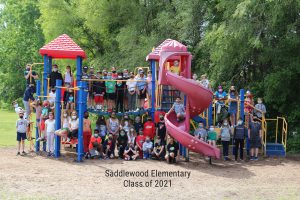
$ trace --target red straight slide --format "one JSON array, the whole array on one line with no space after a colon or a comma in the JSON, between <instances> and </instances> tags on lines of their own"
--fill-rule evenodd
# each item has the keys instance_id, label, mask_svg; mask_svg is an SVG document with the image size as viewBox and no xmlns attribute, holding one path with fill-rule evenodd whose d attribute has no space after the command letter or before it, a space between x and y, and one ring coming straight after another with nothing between
<instances>
[{"instance_id":1,"label":"red straight slide","mask_svg":"<svg viewBox=\"0 0 300 200\"><path fill-rule=\"evenodd\" d=\"M185 121L178 123L176 116L174 112L170 112L166 114L165 120L166 126L168 133L180 143L187 148L192 151L208 156L214 157L220 159L220 150L200 140L189 134L188 130L189 130L190 119L202 113L206 109L207 109L211 102L213 97L213 93L209 90L203 87L192 79L188 79L170 72L166 72L166 78L167 84L174 87L182 92L187 96L186 115Z\"/></svg>"}]
</instances>

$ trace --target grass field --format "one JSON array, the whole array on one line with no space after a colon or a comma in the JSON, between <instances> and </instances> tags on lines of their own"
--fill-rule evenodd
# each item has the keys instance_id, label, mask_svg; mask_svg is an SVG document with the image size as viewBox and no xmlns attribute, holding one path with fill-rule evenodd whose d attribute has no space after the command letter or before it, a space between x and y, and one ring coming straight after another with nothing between
<instances>
[{"instance_id":1,"label":"grass field","mask_svg":"<svg viewBox=\"0 0 300 200\"><path fill-rule=\"evenodd\" d=\"M16 144L16 121L18 119L18 115L15 112L11 111L4 110L0 110L0 147L2 147L15 146ZM35 131L33 131L33 136L35 133Z\"/></svg>"}]
</instances>

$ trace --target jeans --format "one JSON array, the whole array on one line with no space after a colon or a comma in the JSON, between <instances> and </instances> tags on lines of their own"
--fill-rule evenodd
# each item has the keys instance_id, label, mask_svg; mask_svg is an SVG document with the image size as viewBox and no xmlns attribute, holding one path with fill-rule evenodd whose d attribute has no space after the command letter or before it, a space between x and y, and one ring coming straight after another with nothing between
<instances>
[{"instance_id":1,"label":"jeans","mask_svg":"<svg viewBox=\"0 0 300 200\"><path fill-rule=\"evenodd\" d=\"M143 152L143 158L146 159L150 158L151 154L150 155L149 150L147 150Z\"/></svg>"},{"instance_id":2,"label":"jeans","mask_svg":"<svg viewBox=\"0 0 300 200\"><path fill-rule=\"evenodd\" d=\"M132 94L132 96L129 92L128 95L128 109L131 110L135 110L136 106L136 93Z\"/></svg>"},{"instance_id":3,"label":"jeans","mask_svg":"<svg viewBox=\"0 0 300 200\"><path fill-rule=\"evenodd\" d=\"M230 142L228 141L222 141L223 151L223 155L224 159L226 157L228 157L229 145Z\"/></svg>"},{"instance_id":4,"label":"jeans","mask_svg":"<svg viewBox=\"0 0 300 200\"><path fill-rule=\"evenodd\" d=\"M243 160L243 153L244 143L244 139L235 139L235 160L237 160L238 155L238 151L240 151L240 159Z\"/></svg>"},{"instance_id":5,"label":"jeans","mask_svg":"<svg viewBox=\"0 0 300 200\"><path fill-rule=\"evenodd\" d=\"M119 111L122 112L123 112L123 100L124 98L123 93L117 93L116 100L116 109L119 113Z\"/></svg>"},{"instance_id":6,"label":"jeans","mask_svg":"<svg viewBox=\"0 0 300 200\"><path fill-rule=\"evenodd\" d=\"M52 132L47 132L47 152L49 152L53 153L54 151L54 133Z\"/></svg>"}]
</instances>

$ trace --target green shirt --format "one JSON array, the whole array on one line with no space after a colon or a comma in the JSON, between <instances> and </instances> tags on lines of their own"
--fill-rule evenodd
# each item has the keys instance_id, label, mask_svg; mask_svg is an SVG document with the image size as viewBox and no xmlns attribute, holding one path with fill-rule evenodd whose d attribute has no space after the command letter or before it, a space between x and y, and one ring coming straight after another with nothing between
<instances>
[{"instance_id":1,"label":"green shirt","mask_svg":"<svg viewBox=\"0 0 300 200\"><path fill-rule=\"evenodd\" d=\"M116 83L115 81L106 81L105 84L106 88L106 92L109 93L115 93L115 89Z\"/></svg>"},{"instance_id":2,"label":"green shirt","mask_svg":"<svg viewBox=\"0 0 300 200\"><path fill-rule=\"evenodd\" d=\"M208 140L216 140L217 138L217 133L214 131L209 131L208 134Z\"/></svg>"}]
</instances>

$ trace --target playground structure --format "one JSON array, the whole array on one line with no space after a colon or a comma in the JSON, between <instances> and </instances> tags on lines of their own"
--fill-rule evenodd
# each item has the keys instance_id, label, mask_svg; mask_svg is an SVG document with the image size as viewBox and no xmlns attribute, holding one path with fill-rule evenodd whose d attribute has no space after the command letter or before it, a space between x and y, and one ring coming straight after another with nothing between
<instances>
[{"instance_id":1,"label":"playground structure","mask_svg":"<svg viewBox=\"0 0 300 200\"><path fill-rule=\"evenodd\" d=\"M189 150L199 153L205 156L220 158L220 150L194 137L190 133L190 123L195 130L195 122L202 122L207 126L212 124L216 124L216 105L213 99L213 94L209 89L205 88L195 81L191 79L191 65L192 55L187 51L187 47L175 40L167 39L157 47L147 56L146 60L150 62L150 69L152 72L151 86L152 84L151 104L147 110L129 113L131 115L144 115L148 113L154 121L159 113L167 112L175 100L175 96L183 95L186 109L186 116L184 122L177 122L174 112L168 112L165 116L165 120L168 133L180 143L180 152L188 161ZM42 87L43 89L43 95L41 95L41 82L37 79L37 98L42 97L47 100L49 88L49 82L48 75L52 72L52 59L76 59L76 79L74 86L76 97L76 108L78 112L79 123L77 151L77 161L80 162L83 158L83 114L86 110L100 115L107 115L107 113L87 109L87 97L88 81L93 79L85 79L81 80L82 70L82 60L86 58L84 51L68 36L64 34L51 42L40 49L40 53L44 56L44 67ZM263 153L266 155L285 155L287 132L287 123L285 119L281 117L277 117L277 119L266 119L264 114L261 121L263 133ZM56 122L55 129L57 130L61 128L61 113L62 103L61 98L62 82L57 79L56 84L55 117ZM276 121L276 138L274 143L267 143L267 121ZM244 118L244 90L241 88L238 103L238 107L237 118ZM55 150L54 154L57 159L60 155L60 151L61 145L60 136L55 135ZM167 69L174 64L174 61L179 61L179 73L177 74L171 72ZM282 121L281 142L278 142L279 138L278 134L279 130L280 120ZM35 150L38 152L40 148L40 142L36 141ZM38 137L38 130L36 130L36 137Z\"/></svg>"}]
</instances>

